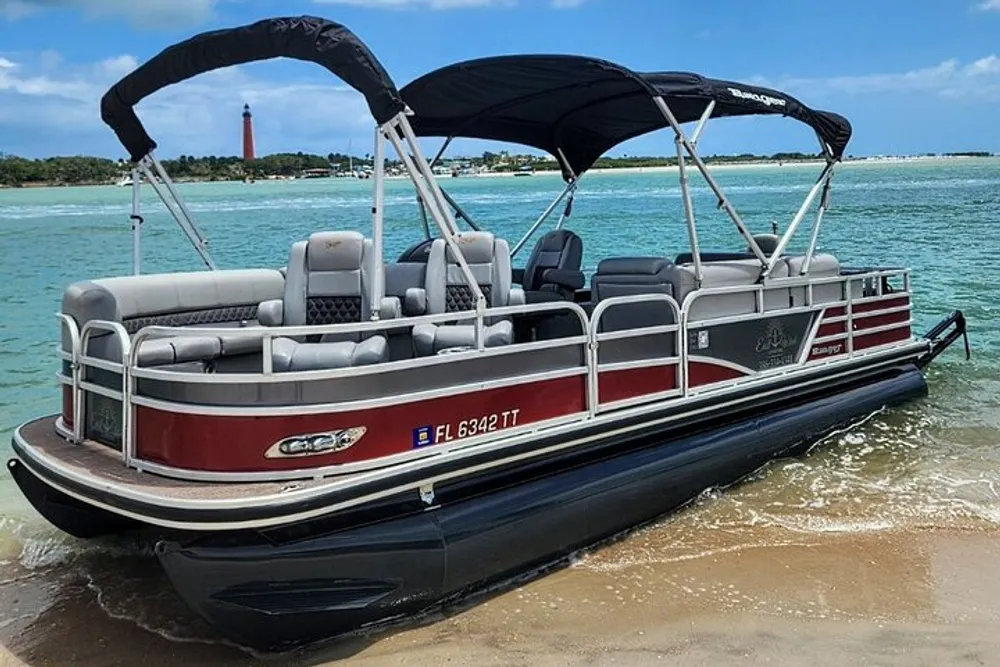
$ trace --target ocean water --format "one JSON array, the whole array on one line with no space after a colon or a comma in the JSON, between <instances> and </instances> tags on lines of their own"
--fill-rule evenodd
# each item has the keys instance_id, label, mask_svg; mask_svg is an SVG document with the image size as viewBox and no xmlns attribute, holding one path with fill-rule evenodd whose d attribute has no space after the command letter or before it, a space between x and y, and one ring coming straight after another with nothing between
<instances>
[{"instance_id":1,"label":"ocean water","mask_svg":"<svg viewBox=\"0 0 1000 667\"><path fill-rule=\"evenodd\" d=\"M727 549L751 548L761 542L840 533L1000 526L1000 243L996 234L1000 201L1000 159L844 165L834 179L833 204L825 219L820 248L851 265L911 266L917 331L925 331L954 308L963 309L969 321L973 356L967 363L956 346L929 369L930 397L870 417L865 423L831 436L808 457L774 463L734 490L707 492L693 507L633 535L614 548L580 555L574 567L606 573L645 562L669 563L702 556L719 546L707 535L730 534ZM0 451L7 455L12 431L22 421L58 410L55 314L63 288L71 281L130 272L129 188L95 187L0 190L0 246L3 258L0 285ZM57 618L66 586L94 599L103 613L171 638L211 641L211 634L169 599L169 590L138 583L153 575L146 550L133 544L84 544L52 530L24 502L6 473L0 479L0 587L25 585L34 592L12 609L0 607L0 630ZM371 181L327 180L180 185L220 267L282 266L291 243L321 229L370 229ZM583 179L569 226L584 238L586 267L614 254L673 256L688 249L681 200L675 173L596 173ZM557 176L536 175L530 178L457 178L441 182L476 220L514 243L562 186ZM720 169L716 176L754 232L768 232L773 220L784 230L816 176L815 168L785 167ZM198 257L148 188L144 189L143 272L199 269ZM422 236L413 190L406 181L390 181L386 188L386 257L391 259ZM705 185L696 182L695 199L703 249L740 249L740 240ZM809 229L805 226L792 248L803 249Z\"/></svg>"}]
</instances>

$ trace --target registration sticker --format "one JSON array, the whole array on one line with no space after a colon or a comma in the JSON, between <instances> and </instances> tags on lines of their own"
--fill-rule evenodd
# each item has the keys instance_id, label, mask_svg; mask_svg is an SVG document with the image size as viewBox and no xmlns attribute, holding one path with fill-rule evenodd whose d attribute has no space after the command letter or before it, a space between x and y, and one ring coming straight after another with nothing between
<instances>
[{"instance_id":1,"label":"registration sticker","mask_svg":"<svg viewBox=\"0 0 1000 667\"><path fill-rule=\"evenodd\" d=\"M426 425L413 429L413 433L412 440L414 449L427 446L434 444L434 428L430 425Z\"/></svg>"}]
</instances>

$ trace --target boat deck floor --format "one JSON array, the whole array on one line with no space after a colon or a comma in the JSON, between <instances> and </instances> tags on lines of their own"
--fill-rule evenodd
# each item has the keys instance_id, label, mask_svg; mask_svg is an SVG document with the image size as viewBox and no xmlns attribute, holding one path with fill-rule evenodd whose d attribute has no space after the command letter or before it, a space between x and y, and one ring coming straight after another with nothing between
<instances>
[{"instance_id":1,"label":"boat deck floor","mask_svg":"<svg viewBox=\"0 0 1000 667\"><path fill-rule=\"evenodd\" d=\"M19 429L21 437L31 450L30 455L51 469L62 471L72 478L91 480L91 486L114 485L118 490L181 501L190 500L229 501L313 490L342 481L342 477L252 482L191 481L170 478L129 468L123 464L121 452L99 443L87 440L79 444L70 443L55 430L56 416L47 416L27 423Z\"/></svg>"}]
</instances>

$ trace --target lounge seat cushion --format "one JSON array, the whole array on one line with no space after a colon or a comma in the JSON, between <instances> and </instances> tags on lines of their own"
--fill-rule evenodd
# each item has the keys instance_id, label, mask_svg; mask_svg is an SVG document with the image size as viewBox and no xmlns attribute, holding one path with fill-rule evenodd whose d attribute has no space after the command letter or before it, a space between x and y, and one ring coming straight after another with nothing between
<instances>
[{"instance_id":1,"label":"lounge seat cushion","mask_svg":"<svg viewBox=\"0 0 1000 667\"><path fill-rule=\"evenodd\" d=\"M272 368L276 372L300 371L343 368L381 363L388 360L388 347L386 338L382 336L372 336L359 343L351 341L308 343L301 343L289 338L276 338L272 344Z\"/></svg>"},{"instance_id":2,"label":"lounge seat cushion","mask_svg":"<svg viewBox=\"0 0 1000 667\"><path fill-rule=\"evenodd\" d=\"M175 336L171 337L156 338L144 341L139 348L139 357L138 361L140 366L157 366L196 361L205 361L214 359L221 355L222 349L220 338L208 336L201 337Z\"/></svg>"},{"instance_id":3,"label":"lounge seat cushion","mask_svg":"<svg viewBox=\"0 0 1000 667\"><path fill-rule=\"evenodd\" d=\"M475 325L457 325L439 326L432 324L419 324L413 327L412 336L415 353L419 356L427 356L435 354L444 349L456 347L475 347ZM502 320L483 328L484 346L488 348L509 345L513 342L513 323L509 320Z\"/></svg>"}]
</instances>

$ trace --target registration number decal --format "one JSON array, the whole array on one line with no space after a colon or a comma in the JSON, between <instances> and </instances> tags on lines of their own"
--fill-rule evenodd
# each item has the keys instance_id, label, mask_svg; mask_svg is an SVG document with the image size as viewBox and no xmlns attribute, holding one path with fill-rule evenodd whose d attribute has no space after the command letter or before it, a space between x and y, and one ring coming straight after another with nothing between
<instances>
[{"instance_id":1,"label":"registration number decal","mask_svg":"<svg viewBox=\"0 0 1000 667\"><path fill-rule=\"evenodd\" d=\"M455 421L433 425L425 425L413 429L413 447L418 448L465 438L469 438L504 429L510 428L518 425L519 407L509 410L481 415Z\"/></svg>"}]
</instances>

